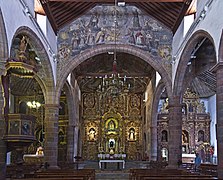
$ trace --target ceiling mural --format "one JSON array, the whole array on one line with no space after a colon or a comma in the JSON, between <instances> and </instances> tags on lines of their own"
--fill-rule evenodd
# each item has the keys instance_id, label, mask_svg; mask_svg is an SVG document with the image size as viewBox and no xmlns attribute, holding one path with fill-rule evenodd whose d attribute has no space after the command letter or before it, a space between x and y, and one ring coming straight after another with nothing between
<instances>
[{"instance_id":1,"label":"ceiling mural","mask_svg":"<svg viewBox=\"0 0 223 180\"><path fill-rule=\"evenodd\" d=\"M94 8L85 15L73 21L70 25L65 27L59 31L58 36L58 46L59 66L63 65L69 59L76 56L82 51L96 45L103 44L127 44L135 46L148 52L152 55L161 57L164 61L169 63L171 58L171 46L173 34L169 29L149 16L144 14L143 12L134 6L117 7L117 10L115 14L115 6L105 6L101 5ZM115 15L117 20L115 22ZM116 41L114 40L116 35Z\"/></svg>"}]
</instances>

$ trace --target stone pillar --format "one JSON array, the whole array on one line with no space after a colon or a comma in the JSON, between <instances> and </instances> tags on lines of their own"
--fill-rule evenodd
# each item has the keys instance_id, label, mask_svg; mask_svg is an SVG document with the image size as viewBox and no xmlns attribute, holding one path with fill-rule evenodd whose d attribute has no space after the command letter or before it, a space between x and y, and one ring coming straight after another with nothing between
<instances>
[{"instance_id":1,"label":"stone pillar","mask_svg":"<svg viewBox=\"0 0 223 180\"><path fill-rule=\"evenodd\" d=\"M44 151L44 161L48 163L49 164L49 168L53 169L54 168L58 168L57 164L58 154L58 120L59 106L55 104L45 104L45 118L44 122L45 132Z\"/></svg>"},{"instance_id":2,"label":"stone pillar","mask_svg":"<svg viewBox=\"0 0 223 180\"><path fill-rule=\"evenodd\" d=\"M5 179L6 173L6 152L7 148L5 143L2 139L2 137L3 137L5 133L6 127L4 116L4 92L2 84L2 76L0 76L0 138L1 136L0 141L0 179Z\"/></svg>"},{"instance_id":3,"label":"stone pillar","mask_svg":"<svg viewBox=\"0 0 223 180\"><path fill-rule=\"evenodd\" d=\"M178 97L174 97L170 99L169 100L169 139L168 143L169 147L169 152L168 150L169 155L168 168L178 168L178 164L182 161L182 107L180 103L180 98Z\"/></svg>"},{"instance_id":4,"label":"stone pillar","mask_svg":"<svg viewBox=\"0 0 223 180\"><path fill-rule=\"evenodd\" d=\"M71 125L69 125L67 129L67 160L70 164L71 163L73 162L74 154L74 135L75 127Z\"/></svg>"},{"instance_id":5,"label":"stone pillar","mask_svg":"<svg viewBox=\"0 0 223 180\"><path fill-rule=\"evenodd\" d=\"M157 141L158 143L157 134L157 125L153 124L152 123L151 130L151 156L150 160L155 161L157 160L157 151L161 151L160 149L156 149L158 148L158 144ZM155 123L157 123L157 120L155 120Z\"/></svg>"},{"instance_id":6,"label":"stone pillar","mask_svg":"<svg viewBox=\"0 0 223 180\"><path fill-rule=\"evenodd\" d=\"M219 62L213 69L213 71L216 72L217 83L216 94L216 101L217 117L217 121L216 119L217 125L216 133L217 141L217 150L218 172L218 177L219 179L223 179L223 141L223 62Z\"/></svg>"}]
</instances>

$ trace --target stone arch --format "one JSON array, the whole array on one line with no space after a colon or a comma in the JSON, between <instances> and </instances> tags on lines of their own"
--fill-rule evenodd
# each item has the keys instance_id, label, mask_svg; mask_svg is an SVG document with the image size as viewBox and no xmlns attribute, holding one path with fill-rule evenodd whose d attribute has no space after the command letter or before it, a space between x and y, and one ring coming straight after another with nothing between
<instances>
[{"instance_id":1,"label":"stone arch","mask_svg":"<svg viewBox=\"0 0 223 180\"><path fill-rule=\"evenodd\" d=\"M157 86L154 96L152 106L152 120L151 124L152 128L151 137L151 155L150 159L156 161L158 157L158 151L157 146L158 148L157 130L157 124L158 106L159 102L162 92L165 87L165 84L161 81L160 81Z\"/></svg>"},{"instance_id":2,"label":"stone arch","mask_svg":"<svg viewBox=\"0 0 223 180\"><path fill-rule=\"evenodd\" d=\"M179 64L178 64L175 77L173 83L173 95L176 96L180 97L182 102L182 98L184 91L185 75L187 67L187 65L190 60L193 50L198 42L204 38L206 38L210 40L214 47L214 40L211 35L207 32L202 30L198 30L200 31L195 32L188 41L183 51L179 60ZM190 79L186 80L189 81Z\"/></svg>"},{"instance_id":3,"label":"stone arch","mask_svg":"<svg viewBox=\"0 0 223 180\"><path fill-rule=\"evenodd\" d=\"M28 27L24 26L22 26L17 29L12 39L12 44L13 42L13 40L20 34L25 35L29 37L29 42L35 50L36 53L40 59L42 66L34 77L37 82L39 83L44 94L45 103L46 102L50 101L46 99L50 96L47 94L50 90L50 92L53 92L54 83L53 72L49 57L46 50L45 49L43 44L38 36L33 30Z\"/></svg>"},{"instance_id":4,"label":"stone arch","mask_svg":"<svg viewBox=\"0 0 223 180\"><path fill-rule=\"evenodd\" d=\"M0 122L1 124L5 124L4 112L3 111L5 103L4 90L3 91L2 80L2 76L5 75L6 72L5 67L5 63L8 58L8 49L7 38L4 20L1 9L0 7L0 60L1 58L0 67L0 111ZM6 157L7 146L6 145L2 138L0 140L1 147L0 145L0 168L1 166L0 173L0 179L5 179L6 173L6 162L4 157ZM0 137L3 137L5 132L5 126L3 125L1 126L0 127Z\"/></svg>"},{"instance_id":5,"label":"stone arch","mask_svg":"<svg viewBox=\"0 0 223 180\"><path fill-rule=\"evenodd\" d=\"M219 50L218 56L219 62L223 62L223 30L222 30L220 42L219 48L218 52Z\"/></svg>"},{"instance_id":6,"label":"stone arch","mask_svg":"<svg viewBox=\"0 0 223 180\"><path fill-rule=\"evenodd\" d=\"M76 118L75 117L76 109L74 107L74 98L73 94L72 89L68 82L67 81L64 85L64 89L66 96L67 101L68 115L69 119L68 120L67 144L73 144L74 142L75 131L74 128L77 123L78 119ZM67 149L67 160L68 162L72 162L74 157L75 156L73 155L78 153L74 151L78 149L74 149L73 146L68 146Z\"/></svg>"},{"instance_id":7,"label":"stone arch","mask_svg":"<svg viewBox=\"0 0 223 180\"><path fill-rule=\"evenodd\" d=\"M72 70L74 69L80 64L86 60L94 56L110 51L114 51L116 47L116 51L133 55L145 61L149 64L161 75L162 79L166 86L168 95L171 95L172 92L171 87L171 81L170 76L162 65L162 59L157 57L152 56L152 55L147 52L133 46L127 45L101 45L96 47L89 50L84 51L76 57L68 62L64 68L59 72L64 72L59 75L58 79L60 79L61 80L57 82L57 99L59 99L60 92L65 82L67 77Z\"/></svg>"},{"instance_id":8,"label":"stone arch","mask_svg":"<svg viewBox=\"0 0 223 180\"><path fill-rule=\"evenodd\" d=\"M8 58L9 52L8 54L7 36L5 28L5 25L1 9L0 10L0 58L3 63L0 63L1 75L5 73L5 63Z\"/></svg>"}]
</instances>

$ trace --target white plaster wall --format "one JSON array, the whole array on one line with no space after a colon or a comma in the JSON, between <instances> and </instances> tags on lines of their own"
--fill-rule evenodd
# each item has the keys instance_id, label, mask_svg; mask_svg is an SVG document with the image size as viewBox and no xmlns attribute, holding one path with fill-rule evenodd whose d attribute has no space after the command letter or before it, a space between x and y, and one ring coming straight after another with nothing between
<instances>
[{"instance_id":1,"label":"white plaster wall","mask_svg":"<svg viewBox=\"0 0 223 180\"><path fill-rule=\"evenodd\" d=\"M197 14L199 14L203 9L205 5L205 3L206 5L209 0L197 0Z\"/></svg>"},{"instance_id":2,"label":"white plaster wall","mask_svg":"<svg viewBox=\"0 0 223 180\"><path fill-rule=\"evenodd\" d=\"M19 27L26 26L33 30L37 35L42 42L44 46L47 51L52 67L54 75L54 81L56 78L56 64L52 55L52 52L56 54L57 50L56 45L56 37L52 30L52 28L48 28L47 31L47 37L45 40L44 38L44 33L40 33L42 32L41 28L37 25L37 27L33 21L34 19L35 21L34 14L34 0L1 0L0 3L0 7L2 11L4 21L7 34L6 33L8 44L9 51L12 43L12 39L16 31ZM28 16L24 11L25 7L27 7L28 8L31 15L32 16ZM51 53L48 51L49 47L49 44L52 51ZM49 40L47 42L46 39L47 39Z\"/></svg>"},{"instance_id":3,"label":"white plaster wall","mask_svg":"<svg viewBox=\"0 0 223 180\"><path fill-rule=\"evenodd\" d=\"M34 0L23 0L23 2L27 5L30 10L31 14L34 16L35 15L34 10L34 4L35 4Z\"/></svg>"},{"instance_id":4,"label":"white plaster wall","mask_svg":"<svg viewBox=\"0 0 223 180\"><path fill-rule=\"evenodd\" d=\"M185 45L193 34L199 30L203 30L209 33L213 39L214 40L214 44L216 51L217 61L218 59L218 51L223 24L223 18L221 18L222 14L223 4L223 0L198 0L198 7L197 5L198 11L197 16L194 23L191 25L193 26L197 23L197 24L194 29L190 29L187 35L183 39L183 33L182 29L182 25L180 26L173 39L173 57L175 56L177 61L173 64L173 68L172 77L174 81L177 67L180 57ZM210 2L212 2L209 7L206 14L206 17L198 22L199 16L201 11L203 11L204 6ZM183 47L182 45L183 42Z\"/></svg>"},{"instance_id":5,"label":"white plaster wall","mask_svg":"<svg viewBox=\"0 0 223 180\"><path fill-rule=\"evenodd\" d=\"M175 33L173 38L172 45L172 55L174 56L176 53L178 49L184 38L183 36L184 28L184 21L182 21L182 22Z\"/></svg>"},{"instance_id":6,"label":"white plaster wall","mask_svg":"<svg viewBox=\"0 0 223 180\"><path fill-rule=\"evenodd\" d=\"M47 38L54 53L57 54L57 37L52 28L52 26L51 26L49 21L48 20L47 18L46 20L46 32Z\"/></svg>"}]
</instances>

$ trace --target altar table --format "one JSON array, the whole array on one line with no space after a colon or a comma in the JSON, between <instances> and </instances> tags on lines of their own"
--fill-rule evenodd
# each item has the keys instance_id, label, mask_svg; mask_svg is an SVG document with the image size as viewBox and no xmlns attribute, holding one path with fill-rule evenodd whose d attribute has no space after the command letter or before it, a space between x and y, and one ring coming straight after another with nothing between
<instances>
[{"instance_id":1,"label":"altar table","mask_svg":"<svg viewBox=\"0 0 223 180\"><path fill-rule=\"evenodd\" d=\"M102 169L102 163L123 163L123 170L125 167L125 160L111 159L102 159L104 160L99 160L99 168Z\"/></svg>"}]
</instances>

